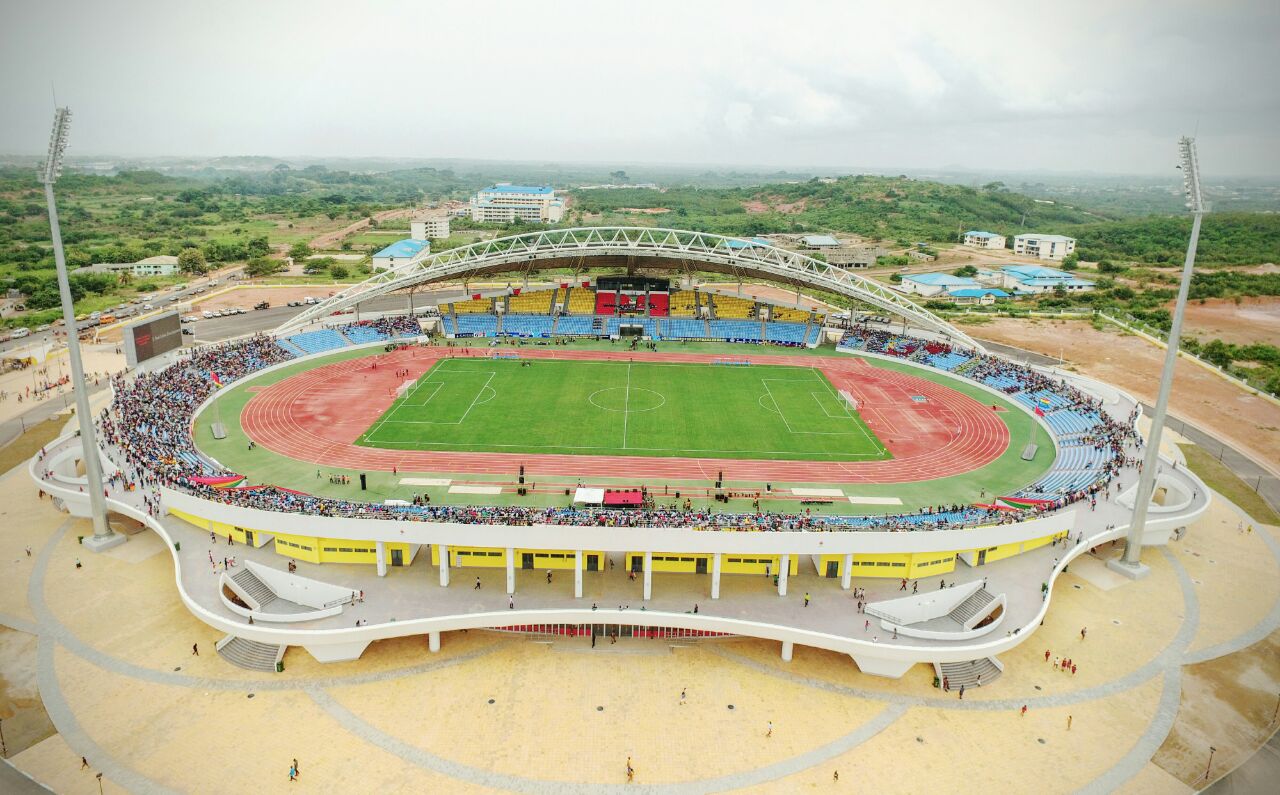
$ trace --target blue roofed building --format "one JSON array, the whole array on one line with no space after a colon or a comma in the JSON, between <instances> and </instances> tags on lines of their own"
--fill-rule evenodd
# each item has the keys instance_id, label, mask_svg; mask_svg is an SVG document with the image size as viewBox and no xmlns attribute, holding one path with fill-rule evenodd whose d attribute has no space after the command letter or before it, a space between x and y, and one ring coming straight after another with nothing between
<instances>
[{"instance_id":1,"label":"blue roofed building","mask_svg":"<svg viewBox=\"0 0 1280 795\"><path fill-rule=\"evenodd\" d=\"M1081 292L1096 289L1096 282L1078 278L1071 273L1063 270L1030 264L1015 265L1005 266L1000 269L1002 287L1023 294L1035 294L1054 291L1059 287L1069 292Z\"/></svg>"},{"instance_id":2,"label":"blue roofed building","mask_svg":"<svg viewBox=\"0 0 1280 795\"><path fill-rule=\"evenodd\" d=\"M480 190L470 201L470 211L473 222L510 223L517 221L529 223L558 223L563 216L564 205L562 199L556 197L552 186L528 186L499 183Z\"/></svg>"},{"instance_id":3,"label":"blue roofed building","mask_svg":"<svg viewBox=\"0 0 1280 795\"><path fill-rule=\"evenodd\" d=\"M430 253L430 244L429 240L405 239L391 244L372 255L372 266L374 270L384 270L408 263L422 252Z\"/></svg>"},{"instance_id":4,"label":"blue roofed building","mask_svg":"<svg viewBox=\"0 0 1280 795\"><path fill-rule=\"evenodd\" d=\"M969 304L988 305L992 304L998 299L1005 299L1010 298L1010 294L1001 289L982 287L976 288L962 288L949 290L945 297L959 304Z\"/></svg>"},{"instance_id":5,"label":"blue roofed building","mask_svg":"<svg viewBox=\"0 0 1280 795\"><path fill-rule=\"evenodd\" d=\"M930 297L955 289L978 288L982 286L973 278L961 277L943 273L905 274L901 282L901 287L904 292Z\"/></svg>"}]
</instances>

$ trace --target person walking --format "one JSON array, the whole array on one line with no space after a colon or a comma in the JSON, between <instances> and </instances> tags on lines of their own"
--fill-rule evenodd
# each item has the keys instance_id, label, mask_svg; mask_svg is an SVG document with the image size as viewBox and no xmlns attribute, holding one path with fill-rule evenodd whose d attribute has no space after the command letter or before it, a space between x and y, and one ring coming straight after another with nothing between
<instances>
[{"instance_id":1,"label":"person walking","mask_svg":"<svg viewBox=\"0 0 1280 795\"><path fill-rule=\"evenodd\" d=\"M474 590L480 590L481 588L481 581L479 577L477 577L475 583L473 591Z\"/></svg>"},{"instance_id":2,"label":"person walking","mask_svg":"<svg viewBox=\"0 0 1280 795\"><path fill-rule=\"evenodd\" d=\"M772 738L773 726L771 719L767 724L767 728L766 735L767 738Z\"/></svg>"},{"instance_id":3,"label":"person walking","mask_svg":"<svg viewBox=\"0 0 1280 795\"><path fill-rule=\"evenodd\" d=\"M1086 639L1087 631L1087 627L1082 627L1081 631L1080 632L1081 639L1082 641Z\"/></svg>"},{"instance_id":4,"label":"person walking","mask_svg":"<svg viewBox=\"0 0 1280 795\"><path fill-rule=\"evenodd\" d=\"M959 689L959 700L963 700L963 697L966 689L964 684L962 684Z\"/></svg>"},{"instance_id":5,"label":"person walking","mask_svg":"<svg viewBox=\"0 0 1280 795\"><path fill-rule=\"evenodd\" d=\"M293 757L292 762L295 776L300 774L300 767L297 759Z\"/></svg>"},{"instance_id":6,"label":"person walking","mask_svg":"<svg viewBox=\"0 0 1280 795\"><path fill-rule=\"evenodd\" d=\"M514 609L514 603L513 596L509 594L508 599L508 605L509 609Z\"/></svg>"},{"instance_id":7,"label":"person walking","mask_svg":"<svg viewBox=\"0 0 1280 795\"><path fill-rule=\"evenodd\" d=\"M1051 655L1051 651L1047 648L1044 654L1045 662L1048 663Z\"/></svg>"},{"instance_id":8,"label":"person walking","mask_svg":"<svg viewBox=\"0 0 1280 795\"><path fill-rule=\"evenodd\" d=\"M192 650L192 652L193 656L199 656L198 647L198 643L193 643Z\"/></svg>"},{"instance_id":9,"label":"person walking","mask_svg":"<svg viewBox=\"0 0 1280 795\"><path fill-rule=\"evenodd\" d=\"M804 599L803 606L806 607L810 604L810 595L807 591L804 595Z\"/></svg>"},{"instance_id":10,"label":"person walking","mask_svg":"<svg viewBox=\"0 0 1280 795\"><path fill-rule=\"evenodd\" d=\"M1069 714L1068 716L1067 725L1067 730L1070 731L1072 726L1073 718L1073 716Z\"/></svg>"},{"instance_id":11,"label":"person walking","mask_svg":"<svg viewBox=\"0 0 1280 795\"><path fill-rule=\"evenodd\" d=\"M290 766L289 771L289 781L293 782L297 781L297 772L294 767Z\"/></svg>"},{"instance_id":12,"label":"person walking","mask_svg":"<svg viewBox=\"0 0 1280 795\"><path fill-rule=\"evenodd\" d=\"M1024 717L1027 711L1028 707L1025 703L1021 708L1020 715Z\"/></svg>"},{"instance_id":13,"label":"person walking","mask_svg":"<svg viewBox=\"0 0 1280 795\"><path fill-rule=\"evenodd\" d=\"M684 706L687 702L687 689L683 687L680 696L679 704Z\"/></svg>"},{"instance_id":14,"label":"person walking","mask_svg":"<svg viewBox=\"0 0 1280 795\"><path fill-rule=\"evenodd\" d=\"M627 783L632 783L634 780L634 773L635 773L630 755L629 757L628 755L626 765L626 777Z\"/></svg>"},{"instance_id":15,"label":"person walking","mask_svg":"<svg viewBox=\"0 0 1280 795\"><path fill-rule=\"evenodd\" d=\"M942 688L944 692L950 692L949 681L949 677L944 675L942 681Z\"/></svg>"},{"instance_id":16,"label":"person walking","mask_svg":"<svg viewBox=\"0 0 1280 795\"><path fill-rule=\"evenodd\" d=\"M90 767L86 757L82 755L82 765L80 769L82 770Z\"/></svg>"}]
</instances>

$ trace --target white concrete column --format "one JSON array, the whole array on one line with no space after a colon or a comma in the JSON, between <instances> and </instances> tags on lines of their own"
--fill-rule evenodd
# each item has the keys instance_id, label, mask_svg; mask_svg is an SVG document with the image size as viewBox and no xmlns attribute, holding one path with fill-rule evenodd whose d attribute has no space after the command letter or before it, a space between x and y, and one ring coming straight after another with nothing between
<instances>
[{"instance_id":1,"label":"white concrete column","mask_svg":"<svg viewBox=\"0 0 1280 795\"><path fill-rule=\"evenodd\" d=\"M713 554L712 571L711 599L719 599L721 572L721 553L717 552Z\"/></svg>"},{"instance_id":2,"label":"white concrete column","mask_svg":"<svg viewBox=\"0 0 1280 795\"><path fill-rule=\"evenodd\" d=\"M841 583L842 590L850 590L851 586L851 580L853 557L852 553L849 553L844 556Z\"/></svg>"},{"instance_id":3,"label":"white concrete column","mask_svg":"<svg viewBox=\"0 0 1280 795\"><path fill-rule=\"evenodd\" d=\"M781 660L788 662L792 661L793 655L793 642L789 641L783 641L781 649Z\"/></svg>"},{"instance_id":4,"label":"white concrete column","mask_svg":"<svg viewBox=\"0 0 1280 795\"><path fill-rule=\"evenodd\" d=\"M787 593L787 588L789 572L790 554L783 554L780 559L778 578L778 594L784 597Z\"/></svg>"},{"instance_id":5,"label":"white concrete column","mask_svg":"<svg viewBox=\"0 0 1280 795\"><path fill-rule=\"evenodd\" d=\"M439 567L439 577L441 587L448 587L450 576L449 565L449 549L448 545L442 544L437 544L437 547L439 559L438 563Z\"/></svg>"},{"instance_id":6,"label":"white concrete column","mask_svg":"<svg viewBox=\"0 0 1280 795\"><path fill-rule=\"evenodd\" d=\"M506 587L508 595L514 594L515 588L514 559L514 548L506 548Z\"/></svg>"},{"instance_id":7,"label":"white concrete column","mask_svg":"<svg viewBox=\"0 0 1280 795\"><path fill-rule=\"evenodd\" d=\"M441 643L441 633L438 631L428 632L428 637L429 651L433 653L439 652ZM785 657L784 659L789 659L789 657Z\"/></svg>"},{"instance_id":8,"label":"white concrete column","mask_svg":"<svg viewBox=\"0 0 1280 795\"><path fill-rule=\"evenodd\" d=\"M582 598L583 592L583 550L575 550L575 567L574 576L575 598Z\"/></svg>"},{"instance_id":9,"label":"white concrete column","mask_svg":"<svg viewBox=\"0 0 1280 795\"><path fill-rule=\"evenodd\" d=\"M643 574L643 599L648 601L651 597L652 587L652 551L646 551L644 555Z\"/></svg>"},{"instance_id":10,"label":"white concrete column","mask_svg":"<svg viewBox=\"0 0 1280 795\"><path fill-rule=\"evenodd\" d=\"M385 543L381 541L377 541L375 546L377 570L378 576L385 577L387 572L386 554Z\"/></svg>"}]
</instances>

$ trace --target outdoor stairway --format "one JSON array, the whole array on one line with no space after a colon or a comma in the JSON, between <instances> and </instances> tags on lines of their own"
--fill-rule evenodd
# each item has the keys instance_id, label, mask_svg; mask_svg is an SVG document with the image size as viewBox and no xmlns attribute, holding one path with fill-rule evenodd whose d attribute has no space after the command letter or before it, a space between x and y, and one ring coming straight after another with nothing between
<instances>
[{"instance_id":1,"label":"outdoor stairway","mask_svg":"<svg viewBox=\"0 0 1280 795\"><path fill-rule=\"evenodd\" d=\"M966 688L990 684L998 678L1002 672L991 658L983 658L977 660L958 662L946 662L938 664L938 668L942 677L946 677L951 691L955 691L963 684ZM977 678L981 677L980 685Z\"/></svg>"},{"instance_id":2,"label":"outdoor stairway","mask_svg":"<svg viewBox=\"0 0 1280 795\"><path fill-rule=\"evenodd\" d=\"M989 611L988 606L996 599L985 589L980 589L948 613L948 616L963 626L970 618L981 613Z\"/></svg>"},{"instance_id":3,"label":"outdoor stairway","mask_svg":"<svg viewBox=\"0 0 1280 795\"><path fill-rule=\"evenodd\" d=\"M222 657L232 664L245 669L266 672L275 672L277 659L282 648L278 645L266 644L237 637L233 637L230 641L222 645L217 651Z\"/></svg>"},{"instance_id":4,"label":"outdoor stairway","mask_svg":"<svg viewBox=\"0 0 1280 795\"><path fill-rule=\"evenodd\" d=\"M278 596L249 569L244 568L234 574L231 579L253 599L258 602L260 610L265 609L268 605L277 600Z\"/></svg>"}]
</instances>

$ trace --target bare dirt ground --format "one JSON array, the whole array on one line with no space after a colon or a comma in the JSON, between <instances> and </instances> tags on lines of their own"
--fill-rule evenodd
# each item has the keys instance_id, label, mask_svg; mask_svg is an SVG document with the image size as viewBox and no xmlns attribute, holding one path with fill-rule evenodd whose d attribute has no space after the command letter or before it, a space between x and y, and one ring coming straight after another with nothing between
<instances>
[{"instance_id":1,"label":"bare dirt ground","mask_svg":"<svg viewBox=\"0 0 1280 795\"><path fill-rule=\"evenodd\" d=\"M1084 374L1116 385L1147 402L1154 402L1165 351L1139 337L1111 330L1099 332L1085 321L1031 320L996 319L990 323L963 327L965 331L976 338L1015 346L1053 357L1064 356L1069 366ZM1226 441L1273 471L1280 472L1280 407L1264 398L1253 396L1191 361L1178 360L1169 413L1206 429L1212 429Z\"/></svg>"},{"instance_id":2,"label":"bare dirt ground","mask_svg":"<svg viewBox=\"0 0 1280 795\"><path fill-rule=\"evenodd\" d=\"M1186 310L1185 329L1205 341L1217 338L1229 343L1244 345L1261 342L1280 346L1280 297L1251 297L1242 299L1238 306L1233 299L1206 299L1204 303L1189 302Z\"/></svg>"},{"instance_id":3,"label":"bare dirt ground","mask_svg":"<svg viewBox=\"0 0 1280 795\"><path fill-rule=\"evenodd\" d=\"M300 301L307 297L321 299L326 298L350 285L344 284L322 284L324 285L248 287L231 291L193 302L193 312L221 310L232 307L251 309L254 304L264 300L269 301L272 306L284 305L291 301Z\"/></svg>"},{"instance_id":4,"label":"bare dirt ground","mask_svg":"<svg viewBox=\"0 0 1280 795\"><path fill-rule=\"evenodd\" d=\"M346 237L369 227L370 223L368 218L363 218L341 229L325 233L313 238L308 245L314 250L323 250L337 248ZM412 208L397 209L385 211L374 214L373 219L380 221L402 218L410 218L416 210Z\"/></svg>"},{"instance_id":5,"label":"bare dirt ground","mask_svg":"<svg viewBox=\"0 0 1280 795\"><path fill-rule=\"evenodd\" d=\"M752 214L771 212L776 212L784 214L796 214L804 211L807 206L806 200L802 199L795 202L788 203L776 201L777 197L770 197L772 204L756 200L748 201L741 203L747 213Z\"/></svg>"}]
</instances>

